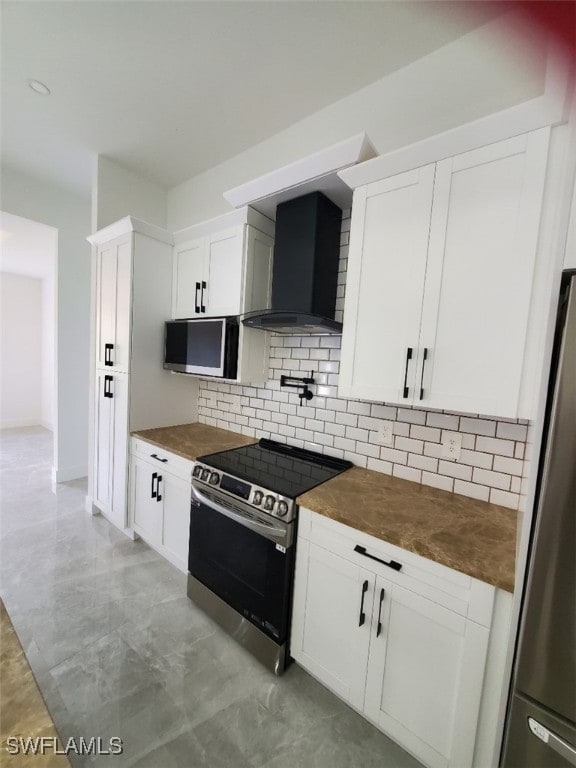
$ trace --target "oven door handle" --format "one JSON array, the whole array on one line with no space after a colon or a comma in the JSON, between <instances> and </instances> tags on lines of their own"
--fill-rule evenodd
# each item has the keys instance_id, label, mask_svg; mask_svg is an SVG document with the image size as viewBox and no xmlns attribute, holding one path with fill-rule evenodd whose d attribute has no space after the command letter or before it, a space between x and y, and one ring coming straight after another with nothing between
<instances>
[{"instance_id":1,"label":"oven door handle","mask_svg":"<svg viewBox=\"0 0 576 768\"><path fill-rule=\"evenodd\" d=\"M255 532L261 534L266 538L281 544L285 546L289 546L291 542L287 540L288 533L288 529L262 523L229 509L210 498L205 496L199 492L196 486L192 483L192 492L198 501Z\"/></svg>"}]
</instances>

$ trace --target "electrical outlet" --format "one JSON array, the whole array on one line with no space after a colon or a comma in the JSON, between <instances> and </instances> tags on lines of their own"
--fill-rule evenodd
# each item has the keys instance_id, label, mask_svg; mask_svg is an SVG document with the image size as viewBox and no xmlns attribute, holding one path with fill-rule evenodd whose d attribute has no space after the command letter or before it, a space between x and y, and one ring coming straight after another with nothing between
<instances>
[{"instance_id":1,"label":"electrical outlet","mask_svg":"<svg viewBox=\"0 0 576 768\"><path fill-rule=\"evenodd\" d=\"M377 442L382 445L393 445L393 421L381 421L378 427L377 432Z\"/></svg>"},{"instance_id":2,"label":"electrical outlet","mask_svg":"<svg viewBox=\"0 0 576 768\"><path fill-rule=\"evenodd\" d=\"M460 458L462 446L462 435L457 432L452 432L444 431L442 439L442 458L456 461Z\"/></svg>"}]
</instances>

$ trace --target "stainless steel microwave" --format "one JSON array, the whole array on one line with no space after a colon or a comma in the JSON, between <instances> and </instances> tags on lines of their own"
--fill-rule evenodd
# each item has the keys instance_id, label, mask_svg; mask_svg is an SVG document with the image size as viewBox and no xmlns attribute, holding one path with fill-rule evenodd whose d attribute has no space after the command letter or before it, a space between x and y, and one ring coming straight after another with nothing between
<instances>
[{"instance_id":1,"label":"stainless steel microwave","mask_svg":"<svg viewBox=\"0 0 576 768\"><path fill-rule=\"evenodd\" d=\"M239 330L238 319L234 317L193 319L167 321L165 325L165 351L164 368L178 372L235 379L237 375L237 369Z\"/></svg>"}]
</instances>

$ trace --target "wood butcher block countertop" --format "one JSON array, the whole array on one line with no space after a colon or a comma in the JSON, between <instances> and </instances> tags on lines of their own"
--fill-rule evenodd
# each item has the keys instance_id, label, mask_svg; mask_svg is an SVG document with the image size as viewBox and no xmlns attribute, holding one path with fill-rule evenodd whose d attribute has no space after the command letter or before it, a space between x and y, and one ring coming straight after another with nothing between
<instances>
[{"instance_id":1,"label":"wood butcher block countertop","mask_svg":"<svg viewBox=\"0 0 576 768\"><path fill-rule=\"evenodd\" d=\"M187 459L194 461L200 456L227 450L254 443L255 439L241 434L199 423L189 424L151 429L133 432L132 436L143 440Z\"/></svg>"},{"instance_id":2,"label":"wood butcher block countertop","mask_svg":"<svg viewBox=\"0 0 576 768\"><path fill-rule=\"evenodd\" d=\"M353 468L299 497L297 502L306 508L507 591L513 592L515 560L517 512L503 507L357 467Z\"/></svg>"}]
</instances>

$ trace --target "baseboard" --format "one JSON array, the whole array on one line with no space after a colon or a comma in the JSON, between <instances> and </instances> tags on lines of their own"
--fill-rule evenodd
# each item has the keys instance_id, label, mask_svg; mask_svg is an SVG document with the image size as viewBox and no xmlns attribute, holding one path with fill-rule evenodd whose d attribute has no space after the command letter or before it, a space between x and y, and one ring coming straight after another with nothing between
<instances>
[{"instance_id":1,"label":"baseboard","mask_svg":"<svg viewBox=\"0 0 576 768\"><path fill-rule=\"evenodd\" d=\"M53 469L53 482L60 483L82 478L86 477L88 474L88 469L87 465L79 465L77 466L69 467L62 469Z\"/></svg>"},{"instance_id":2,"label":"baseboard","mask_svg":"<svg viewBox=\"0 0 576 768\"><path fill-rule=\"evenodd\" d=\"M29 427L33 427L44 426L39 418L34 419L30 419L10 420L0 422L0 429L7 429Z\"/></svg>"}]
</instances>

